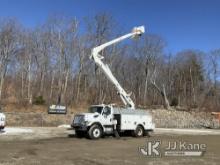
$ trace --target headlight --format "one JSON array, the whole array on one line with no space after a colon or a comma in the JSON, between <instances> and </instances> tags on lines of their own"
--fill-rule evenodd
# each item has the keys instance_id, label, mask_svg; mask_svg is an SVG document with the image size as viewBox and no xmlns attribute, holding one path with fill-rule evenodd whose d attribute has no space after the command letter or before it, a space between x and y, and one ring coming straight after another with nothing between
<instances>
[{"instance_id":1,"label":"headlight","mask_svg":"<svg viewBox=\"0 0 220 165\"><path fill-rule=\"evenodd\" d=\"M89 121L83 121L82 124L84 125L88 125L89 123Z\"/></svg>"}]
</instances>

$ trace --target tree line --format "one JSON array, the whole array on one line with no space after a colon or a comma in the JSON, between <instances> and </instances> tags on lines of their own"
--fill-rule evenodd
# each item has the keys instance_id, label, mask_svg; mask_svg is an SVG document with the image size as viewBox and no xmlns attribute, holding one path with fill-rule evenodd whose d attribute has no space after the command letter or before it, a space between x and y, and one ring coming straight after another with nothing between
<instances>
[{"instance_id":1,"label":"tree line","mask_svg":"<svg viewBox=\"0 0 220 165\"><path fill-rule=\"evenodd\" d=\"M42 104L48 105L58 103L68 105L95 104L102 103L113 103L122 104L116 90L101 71L90 58L92 48L126 33L114 19L111 15L104 13L100 13L96 15L87 17L83 20L62 16L51 16L41 25L30 28L25 27L14 19L6 18L0 20L0 100L2 104L14 103L23 105ZM198 108L206 110L217 110L220 106L220 48L207 52L190 49L181 51L177 53L165 53L166 41L158 35L146 33L140 39L129 41L125 43L115 45L101 52L105 61L109 66L116 77L127 92L132 92L132 98L138 107L157 105L163 105L168 109L173 106L192 108Z\"/></svg>"}]
</instances>

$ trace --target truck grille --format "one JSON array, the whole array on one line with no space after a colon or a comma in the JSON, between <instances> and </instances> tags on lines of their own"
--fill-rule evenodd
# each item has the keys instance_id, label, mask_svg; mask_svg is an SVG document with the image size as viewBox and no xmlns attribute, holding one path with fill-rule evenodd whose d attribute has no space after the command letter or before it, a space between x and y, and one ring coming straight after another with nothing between
<instances>
[{"instance_id":1,"label":"truck grille","mask_svg":"<svg viewBox=\"0 0 220 165\"><path fill-rule=\"evenodd\" d=\"M74 117L74 122L72 123L76 124L81 123L84 121L84 115L78 115Z\"/></svg>"}]
</instances>

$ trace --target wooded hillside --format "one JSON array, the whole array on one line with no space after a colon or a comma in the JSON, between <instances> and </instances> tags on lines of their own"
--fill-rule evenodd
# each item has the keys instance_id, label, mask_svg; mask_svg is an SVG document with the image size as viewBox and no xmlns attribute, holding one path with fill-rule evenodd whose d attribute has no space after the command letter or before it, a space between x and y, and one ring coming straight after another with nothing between
<instances>
[{"instance_id":1,"label":"wooded hillside","mask_svg":"<svg viewBox=\"0 0 220 165\"><path fill-rule=\"evenodd\" d=\"M128 33L128 31L123 30L123 26L117 23L111 15L101 13L81 20L60 16L51 16L44 24L31 28L24 27L16 20L8 18L0 20L0 99L2 104L14 103L19 104L43 104L47 105L57 103L60 99L62 104L71 105L106 103L113 103L122 104L113 86L89 57L92 48L113 39L118 36ZM135 102L137 106L142 106L163 105L167 108L178 105L189 108L198 108L211 111L218 110L220 106L220 48L207 52L203 52L199 50L189 49L173 54L166 51L167 43L165 39L156 34L151 34L147 32L138 40L135 39L109 48L102 52L106 62L110 67L113 73L127 92L132 91L132 98ZM147 27L151 25L144 25Z\"/></svg>"}]
</instances>

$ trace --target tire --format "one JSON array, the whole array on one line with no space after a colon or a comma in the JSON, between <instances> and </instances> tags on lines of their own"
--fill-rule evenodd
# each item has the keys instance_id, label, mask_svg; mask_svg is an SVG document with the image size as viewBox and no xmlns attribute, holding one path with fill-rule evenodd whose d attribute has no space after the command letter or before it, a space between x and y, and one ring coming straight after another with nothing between
<instances>
[{"instance_id":1,"label":"tire","mask_svg":"<svg viewBox=\"0 0 220 165\"><path fill-rule=\"evenodd\" d=\"M138 125L135 130L134 130L132 134L133 134L134 137L143 137L144 135L144 131L145 131L142 126Z\"/></svg>"},{"instance_id":2,"label":"tire","mask_svg":"<svg viewBox=\"0 0 220 165\"><path fill-rule=\"evenodd\" d=\"M97 125L92 125L94 126L91 126L88 132L88 137L91 139L99 139L101 136L102 138L103 132L101 127Z\"/></svg>"},{"instance_id":3,"label":"tire","mask_svg":"<svg viewBox=\"0 0 220 165\"><path fill-rule=\"evenodd\" d=\"M77 130L75 130L75 136L79 138L81 138L85 136L85 132Z\"/></svg>"}]
</instances>

